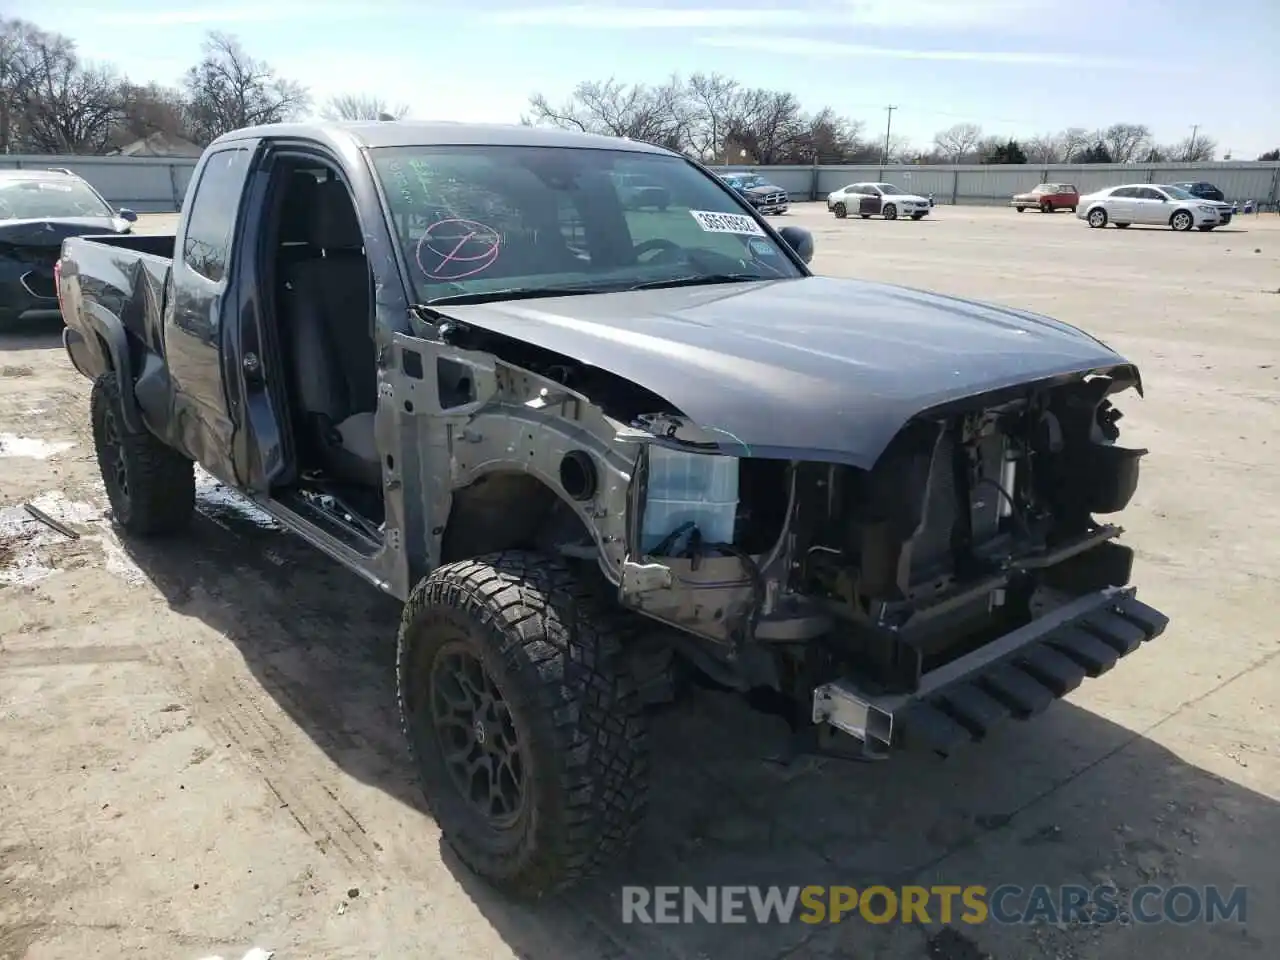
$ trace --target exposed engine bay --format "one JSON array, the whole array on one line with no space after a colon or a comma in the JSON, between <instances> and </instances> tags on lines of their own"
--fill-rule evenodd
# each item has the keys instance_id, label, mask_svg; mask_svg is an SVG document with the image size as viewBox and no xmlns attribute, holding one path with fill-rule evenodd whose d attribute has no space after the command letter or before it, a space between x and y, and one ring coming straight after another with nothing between
<instances>
[{"instance_id":1,"label":"exposed engine bay","mask_svg":"<svg viewBox=\"0 0 1280 960\"><path fill-rule=\"evenodd\" d=\"M692 450L675 456L736 461L738 486L731 525L722 521L724 506L707 488L683 490L697 516L672 527L660 542L646 544L649 561L675 566L678 583L724 591L724 577L709 581L697 575L709 565L746 567L737 602L727 595L708 623L677 616L679 627L716 638L729 662L755 641L787 644L817 640L837 664L874 675L886 690L912 690L923 673L1034 618L1057 598L1128 583L1130 551L1111 542L1121 530L1093 518L1123 510L1136 488L1141 450L1117 446L1119 413L1107 396L1128 384L1097 375L978 408L934 411L904 427L871 471L836 464L729 458ZM670 512L664 489L654 496L655 453L667 467L673 455L656 444L649 447L648 483L640 500L642 532L648 511ZM677 418L644 418L641 422L670 441L680 436ZM660 617L666 612L659 596L640 594L636 605ZM716 483L711 471L688 470L709 485ZM708 540L704 526L723 531Z\"/></svg>"}]
</instances>

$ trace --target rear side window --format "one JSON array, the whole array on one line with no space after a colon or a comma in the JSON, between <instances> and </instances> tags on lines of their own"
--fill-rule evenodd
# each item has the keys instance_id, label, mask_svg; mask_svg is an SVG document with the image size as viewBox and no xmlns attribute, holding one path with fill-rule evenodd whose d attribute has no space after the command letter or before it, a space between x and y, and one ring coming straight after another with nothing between
<instances>
[{"instance_id":1,"label":"rear side window","mask_svg":"<svg viewBox=\"0 0 1280 960\"><path fill-rule=\"evenodd\" d=\"M250 152L243 148L231 148L211 154L204 167L192 198L183 249L183 261L193 270L213 282L218 282L225 276L230 240L235 223L243 185L250 160Z\"/></svg>"}]
</instances>

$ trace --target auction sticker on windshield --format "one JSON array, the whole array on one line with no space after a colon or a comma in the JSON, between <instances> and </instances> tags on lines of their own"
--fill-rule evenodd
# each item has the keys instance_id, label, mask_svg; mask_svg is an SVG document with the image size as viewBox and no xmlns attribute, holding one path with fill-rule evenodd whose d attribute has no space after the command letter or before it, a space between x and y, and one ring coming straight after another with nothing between
<instances>
[{"instance_id":1,"label":"auction sticker on windshield","mask_svg":"<svg viewBox=\"0 0 1280 960\"><path fill-rule=\"evenodd\" d=\"M695 210L689 210L690 213L704 231L731 234L765 236L764 230L751 217L744 215Z\"/></svg>"}]
</instances>

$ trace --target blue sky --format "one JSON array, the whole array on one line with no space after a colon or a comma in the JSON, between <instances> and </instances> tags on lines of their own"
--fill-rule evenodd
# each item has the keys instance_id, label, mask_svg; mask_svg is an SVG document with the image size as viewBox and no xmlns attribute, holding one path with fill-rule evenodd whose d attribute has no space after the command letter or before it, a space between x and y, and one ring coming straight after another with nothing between
<instances>
[{"instance_id":1,"label":"blue sky","mask_svg":"<svg viewBox=\"0 0 1280 960\"><path fill-rule=\"evenodd\" d=\"M1160 141L1181 140L1195 124L1240 159L1280 145L1280 1L1232 0L1215 5L1189 0L796 0L597 0L593 3L516 0L364 0L116 0L8 0L6 12L73 37L86 57L112 62L136 81L173 83L197 57L203 32L214 29L235 33L249 51L309 87L317 102L336 92L368 92L411 105L411 115L423 118L515 122L535 89L558 101L580 80L613 76L628 82L656 82L673 72L718 71L749 85L792 90L810 110L826 105L867 123L868 132L882 136L886 104L895 103L894 132L924 146L937 130L961 121L976 121L991 135L1027 136L1072 125L1092 128L1119 120L1148 123Z\"/></svg>"}]
</instances>

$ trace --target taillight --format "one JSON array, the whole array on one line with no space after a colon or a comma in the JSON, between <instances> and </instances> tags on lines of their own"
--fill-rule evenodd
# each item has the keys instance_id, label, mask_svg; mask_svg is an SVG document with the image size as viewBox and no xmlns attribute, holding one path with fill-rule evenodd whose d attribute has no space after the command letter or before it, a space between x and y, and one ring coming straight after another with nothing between
<instances>
[{"instance_id":1,"label":"taillight","mask_svg":"<svg viewBox=\"0 0 1280 960\"><path fill-rule=\"evenodd\" d=\"M65 312L61 282L61 257L54 264L53 276L55 291L59 305L60 312L62 313L65 321Z\"/></svg>"}]
</instances>

